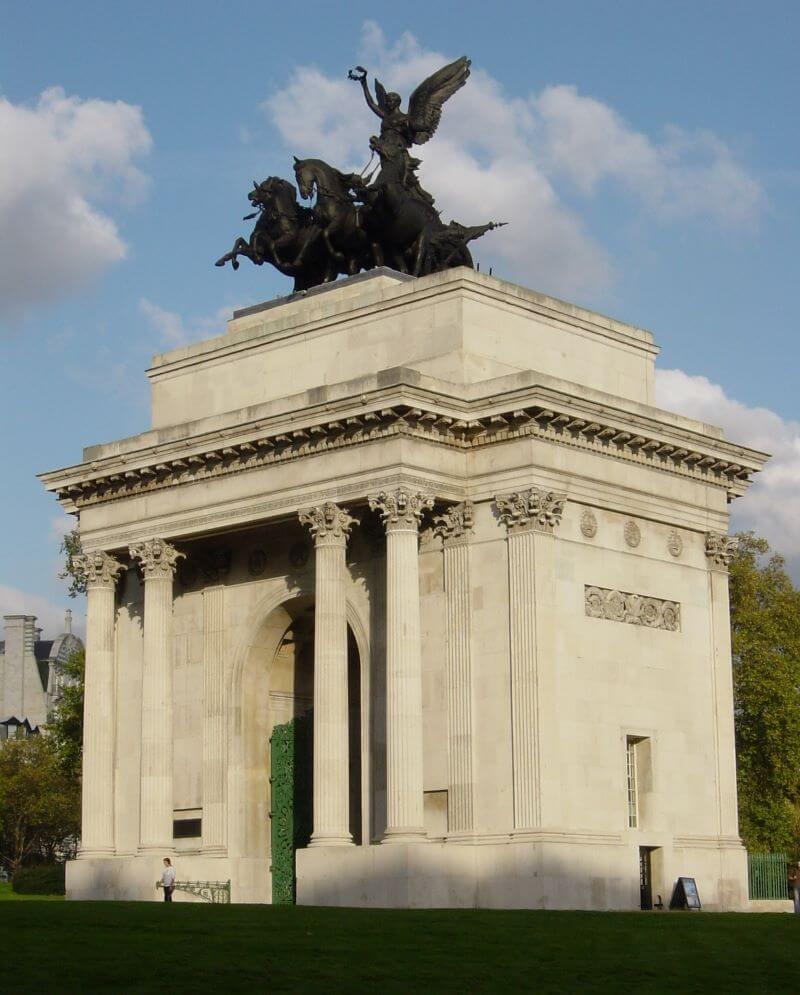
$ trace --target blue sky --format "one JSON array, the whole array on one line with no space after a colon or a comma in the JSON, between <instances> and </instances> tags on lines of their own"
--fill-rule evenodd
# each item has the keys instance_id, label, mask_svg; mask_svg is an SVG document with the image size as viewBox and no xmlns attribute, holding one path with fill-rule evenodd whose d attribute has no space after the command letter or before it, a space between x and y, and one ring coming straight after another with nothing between
<instances>
[{"instance_id":1,"label":"blue sky","mask_svg":"<svg viewBox=\"0 0 800 995\"><path fill-rule=\"evenodd\" d=\"M800 253L800 141L798 131L800 5L786 2L634 2L326 4L212 3L33 3L6 5L0 44L0 376L4 453L1 499L5 526L0 561L0 612L34 610L52 632L68 600L56 575L62 514L33 474L79 461L82 446L144 431L148 417L145 369L152 353L222 330L224 317L235 307L286 292L287 280L264 269L216 270L211 263L245 230L246 192L252 180L290 172L290 154L327 156L342 166L364 166L374 122L345 71L360 61L406 97L428 68L464 53L473 59L473 77L446 108L440 133L423 150L423 178L444 211L464 221L512 220L515 224L485 238L475 254L497 274L649 328L662 347L659 403L722 424L733 439L775 452L773 467L736 509L735 526L760 528L788 557L796 574L800 560L800 442L796 398L798 354L794 308Z\"/></svg>"}]
</instances>

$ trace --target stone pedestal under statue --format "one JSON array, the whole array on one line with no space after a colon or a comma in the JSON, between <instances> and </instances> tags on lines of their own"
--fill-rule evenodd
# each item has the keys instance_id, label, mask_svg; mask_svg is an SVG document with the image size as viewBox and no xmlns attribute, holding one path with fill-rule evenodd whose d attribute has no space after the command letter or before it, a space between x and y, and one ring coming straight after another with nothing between
<instances>
[{"instance_id":1,"label":"stone pedestal under statue","mask_svg":"<svg viewBox=\"0 0 800 995\"><path fill-rule=\"evenodd\" d=\"M84 762L91 837L67 871L69 897L154 899L161 856L171 856L180 882L229 881L234 902L294 901L323 905L633 909L668 900L678 876L695 877L704 908L741 909L747 904L746 858L738 834L727 582L729 501L742 494L766 457L724 439L721 430L654 407L655 346L650 333L465 268L414 279L384 269L236 313L222 336L156 356L151 367L152 427L141 435L86 449L81 464L42 475L68 511L79 513L84 553L105 570L90 599L86 686L95 688Z\"/></svg>"}]
</instances>

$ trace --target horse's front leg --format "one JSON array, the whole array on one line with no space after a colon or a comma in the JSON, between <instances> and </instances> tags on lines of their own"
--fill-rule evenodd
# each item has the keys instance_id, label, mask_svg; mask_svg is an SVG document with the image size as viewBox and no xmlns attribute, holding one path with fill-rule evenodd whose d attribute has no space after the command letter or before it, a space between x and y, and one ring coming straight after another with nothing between
<instances>
[{"instance_id":1,"label":"horse's front leg","mask_svg":"<svg viewBox=\"0 0 800 995\"><path fill-rule=\"evenodd\" d=\"M222 256L214 265L223 267L226 262L230 261L234 270L238 269L240 265L237 258L238 255L244 255L253 259L249 243L241 237L238 237L231 251Z\"/></svg>"},{"instance_id":2,"label":"horse's front leg","mask_svg":"<svg viewBox=\"0 0 800 995\"><path fill-rule=\"evenodd\" d=\"M315 224L308 236L303 242L299 251L292 265L296 267L302 266L308 251L316 242L323 233L321 229Z\"/></svg>"},{"instance_id":3,"label":"horse's front leg","mask_svg":"<svg viewBox=\"0 0 800 995\"><path fill-rule=\"evenodd\" d=\"M343 226L341 218L336 218L329 223L327 227L323 229L322 233L326 248L330 256L339 263L343 263L346 255L334 247L331 236L340 232Z\"/></svg>"},{"instance_id":4,"label":"horse's front leg","mask_svg":"<svg viewBox=\"0 0 800 995\"><path fill-rule=\"evenodd\" d=\"M419 235L416 246L416 250L413 271L413 276L421 276L423 265L425 261L429 245L429 238L426 232L424 231Z\"/></svg>"}]
</instances>

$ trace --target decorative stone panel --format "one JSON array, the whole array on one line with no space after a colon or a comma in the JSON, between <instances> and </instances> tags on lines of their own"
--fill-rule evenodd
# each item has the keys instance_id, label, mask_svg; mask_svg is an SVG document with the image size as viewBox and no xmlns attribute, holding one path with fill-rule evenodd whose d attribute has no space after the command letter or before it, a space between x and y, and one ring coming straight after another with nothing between
<instances>
[{"instance_id":1,"label":"decorative stone panel","mask_svg":"<svg viewBox=\"0 0 800 995\"><path fill-rule=\"evenodd\" d=\"M585 614L589 617L610 620L659 629L674 631L680 631L680 604L676 602L593 586L585 585Z\"/></svg>"}]
</instances>

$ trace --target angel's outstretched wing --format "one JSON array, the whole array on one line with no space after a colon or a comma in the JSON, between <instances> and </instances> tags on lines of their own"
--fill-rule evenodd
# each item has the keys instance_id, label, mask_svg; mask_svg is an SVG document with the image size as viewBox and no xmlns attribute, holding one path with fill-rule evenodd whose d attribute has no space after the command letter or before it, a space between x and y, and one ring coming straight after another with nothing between
<instances>
[{"instance_id":1,"label":"angel's outstretched wing","mask_svg":"<svg viewBox=\"0 0 800 995\"><path fill-rule=\"evenodd\" d=\"M376 99L378 105L381 110L385 111L388 109L387 100L387 92L381 82L375 77L374 83Z\"/></svg>"},{"instance_id":2,"label":"angel's outstretched wing","mask_svg":"<svg viewBox=\"0 0 800 995\"><path fill-rule=\"evenodd\" d=\"M436 131L441 118L443 103L464 85L470 73L470 60L464 56L434 73L416 88L409 99L409 108L408 112L409 124L414 143L422 144L428 141Z\"/></svg>"}]
</instances>

